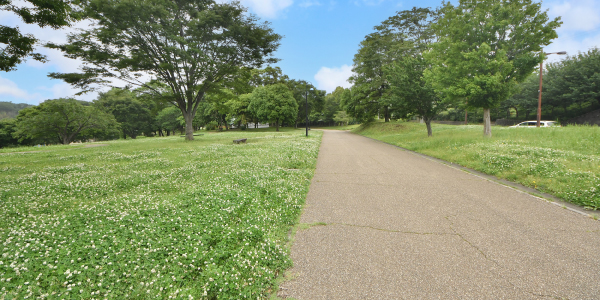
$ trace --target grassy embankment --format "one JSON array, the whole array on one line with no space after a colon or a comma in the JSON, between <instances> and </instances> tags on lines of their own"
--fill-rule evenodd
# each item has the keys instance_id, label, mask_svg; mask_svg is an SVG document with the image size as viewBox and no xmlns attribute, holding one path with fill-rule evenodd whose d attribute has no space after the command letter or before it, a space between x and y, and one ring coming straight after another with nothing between
<instances>
[{"instance_id":1,"label":"grassy embankment","mask_svg":"<svg viewBox=\"0 0 600 300\"><path fill-rule=\"evenodd\" d=\"M522 128L492 127L493 138L484 138L482 127L477 125L459 126L432 124L434 136L428 138L424 124L401 122L391 122L389 123L374 123L355 129L355 133L373 138L414 151L438 158L505 179L554 195L567 201L591 209L600 209L600 127L578 126L547 128Z\"/></svg>"},{"instance_id":2,"label":"grassy embankment","mask_svg":"<svg viewBox=\"0 0 600 300\"><path fill-rule=\"evenodd\" d=\"M291 263L286 246L288 232L299 216L315 167L321 133L314 130L307 139L300 130L285 130L281 133L244 131L206 134L189 143L179 137L153 138L107 142L110 146L91 148L44 147L45 152L21 154L0 154L0 299L48 298L65 299L151 299L190 298L223 299L264 298L269 295L275 279ZM248 138L247 144L233 145L232 139Z\"/></svg>"}]
</instances>

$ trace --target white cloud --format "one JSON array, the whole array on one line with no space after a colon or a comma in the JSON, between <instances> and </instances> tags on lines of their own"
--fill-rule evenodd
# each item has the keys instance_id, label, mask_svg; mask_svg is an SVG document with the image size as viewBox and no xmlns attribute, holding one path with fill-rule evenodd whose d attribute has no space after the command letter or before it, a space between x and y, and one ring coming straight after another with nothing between
<instances>
[{"instance_id":1,"label":"white cloud","mask_svg":"<svg viewBox=\"0 0 600 300\"><path fill-rule=\"evenodd\" d=\"M338 68L334 68L322 67L317 73L314 77L317 83L317 87L328 92L333 92L337 86L341 86L345 88L348 88L352 85L348 82L348 78L353 75L352 66L344 65Z\"/></svg>"},{"instance_id":2,"label":"white cloud","mask_svg":"<svg viewBox=\"0 0 600 300\"><path fill-rule=\"evenodd\" d=\"M581 0L577 1L566 1L561 3L557 2L550 5L549 16L560 16L564 24L558 29L561 31L590 31L596 29L600 24L600 7L595 1L589 0Z\"/></svg>"},{"instance_id":3,"label":"white cloud","mask_svg":"<svg viewBox=\"0 0 600 300\"><path fill-rule=\"evenodd\" d=\"M5 78L0 77L0 95L7 97L10 97L18 99L21 101L29 102L37 100L42 96L38 94L31 94L24 90L19 88L17 84L10 80Z\"/></svg>"},{"instance_id":4,"label":"white cloud","mask_svg":"<svg viewBox=\"0 0 600 300\"><path fill-rule=\"evenodd\" d=\"M293 4L293 0L242 0L241 2L244 6L248 7L255 13L259 16L267 18L275 18L279 15L277 14Z\"/></svg>"},{"instance_id":5,"label":"white cloud","mask_svg":"<svg viewBox=\"0 0 600 300\"><path fill-rule=\"evenodd\" d=\"M548 5L549 11L549 15L552 19L558 16L560 16L563 23L561 27L557 29L558 37L549 45L543 51L550 52L566 51L570 55L576 55L580 52L586 52L591 48L596 47L600 47L600 4L592 0L580 0L578 1L557 1L543 4ZM550 55L547 62L558 61L564 58L564 56L554 55Z\"/></svg>"},{"instance_id":6,"label":"white cloud","mask_svg":"<svg viewBox=\"0 0 600 300\"><path fill-rule=\"evenodd\" d=\"M319 6L323 5L318 1L314 1L309 0L305 1L304 1L298 5L301 7L307 8L313 6Z\"/></svg>"}]
</instances>

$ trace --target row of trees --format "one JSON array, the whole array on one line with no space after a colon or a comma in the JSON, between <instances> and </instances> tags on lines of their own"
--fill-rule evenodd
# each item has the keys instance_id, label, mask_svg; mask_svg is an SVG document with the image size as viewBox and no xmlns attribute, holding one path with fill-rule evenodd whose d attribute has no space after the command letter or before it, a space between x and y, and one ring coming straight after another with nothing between
<instances>
[{"instance_id":1,"label":"row of trees","mask_svg":"<svg viewBox=\"0 0 600 300\"><path fill-rule=\"evenodd\" d=\"M569 57L559 62L549 63L545 68L543 76L543 105L542 115L546 119L551 119L565 121L590 111L600 109L600 50L595 48L583 53ZM517 92L501 104L502 112L513 115L517 119L529 119L536 115L538 103L539 77L539 72L533 74L518 86Z\"/></svg>"},{"instance_id":2,"label":"row of trees","mask_svg":"<svg viewBox=\"0 0 600 300\"><path fill-rule=\"evenodd\" d=\"M61 143L67 144L75 140L129 138L140 136L162 136L169 135L177 130L183 131L186 123L180 109L172 98L160 97L145 92L145 86L134 90L114 88L106 92L101 92L96 100L89 102L66 99L47 100L39 105L22 109L15 119L0 120L0 146ZM293 126L304 125L308 103L309 119L312 123L323 124L348 123L349 119L345 112L339 110L343 96L349 92L340 87L332 93L327 95L305 81L289 79L280 68L268 67L264 69L248 69L240 70L234 80L205 95L204 100L198 106L197 112L192 121L193 131L203 127L210 129L222 128L227 129L231 124L245 130L249 123L269 123L278 129L283 125ZM154 88L158 89L162 88L158 82L153 82Z\"/></svg>"},{"instance_id":3,"label":"row of trees","mask_svg":"<svg viewBox=\"0 0 600 300\"><path fill-rule=\"evenodd\" d=\"M490 109L498 107L516 91L518 85L529 76L544 57L542 47L549 44L551 40L557 37L555 30L561 23L559 19L549 20L547 13L541 10L541 4L528 0L461 0L456 6L448 2L438 9L418 8L399 12L375 27L375 32L366 37L354 59L354 75L350 79L353 85L343 104L349 115L363 122L371 120L380 114L387 121L391 118L407 118L415 116L423 119L427 125L428 134L432 135L430 123L433 118L448 107L473 110L482 109L484 116L484 134L491 137L491 126Z\"/></svg>"}]
</instances>

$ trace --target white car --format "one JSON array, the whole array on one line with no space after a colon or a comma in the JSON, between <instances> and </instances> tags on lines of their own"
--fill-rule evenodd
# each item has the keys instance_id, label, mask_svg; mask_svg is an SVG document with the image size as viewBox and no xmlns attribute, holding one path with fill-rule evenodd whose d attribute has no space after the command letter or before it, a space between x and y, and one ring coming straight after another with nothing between
<instances>
[{"instance_id":1,"label":"white car","mask_svg":"<svg viewBox=\"0 0 600 300\"><path fill-rule=\"evenodd\" d=\"M530 128L533 127L537 127L537 121L525 121L513 126L509 126L509 127L514 128L521 128L526 127ZM551 127L560 126L557 121L540 121L540 127Z\"/></svg>"}]
</instances>

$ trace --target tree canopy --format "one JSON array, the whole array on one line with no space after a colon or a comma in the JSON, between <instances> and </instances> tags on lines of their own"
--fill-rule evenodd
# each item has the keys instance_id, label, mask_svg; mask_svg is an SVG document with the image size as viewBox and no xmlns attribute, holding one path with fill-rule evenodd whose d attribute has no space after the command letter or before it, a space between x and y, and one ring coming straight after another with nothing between
<instances>
[{"instance_id":1,"label":"tree canopy","mask_svg":"<svg viewBox=\"0 0 600 300\"><path fill-rule=\"evenodd\" d=\"M152 121L151 111L147 107L137 100L135 94L131 91L116 88L104 93L100 93L98 99L94 103L96 106L113 115L119 124L125 138L128 136L134 139L138 136L145 132L147 133L151 131Z\"/></svg>"},{"instance_id":2,"label":"tree canopy","mask_svg":"<svg viewBox=\"0 0 600 300\"><path fill-rule=\"evenodd\" d=\"M162 96L166 92L146 83L148 75L169 86L168 96L181 111L186 123L186 139L193 140L193 120L199 104L206 93L220 88L222 83L229 79L243 67L254 68L277 60L270 56L278 48L281 37L273 32L268 23L259 24L257 18L245 12L245 8L237 2L218 3L213 0L183 0L179 1L157 0L90 0L84 14L96 24L90 29L69 36L68 43L61 45L51 44L47 46L63 50L68 57L81 59L86 63L82 73L51 73L50 77L61 79L86 91L92 90L97 85L110 85L112 80L120 80L131 84L145 87L147 92Z\"/></svg>"},{"instance_id":3,"label":"tree canopy","mask_svg":"<svg viewBox=\"0 0 600 300\"><path fill-rule=\"evenodd\" d=\"M72 141L79 135L91 130L98 129L105 131L116 131L119 126L113 116L98 109L92 106L85 106L76 100L63 98L54 100L48 100L37 106L26 108L20 111L17 117L16 128L14 135L20 139L34 138L49 138L64 144L68 144Z\"/></svg>"},{"instance_id":4,"label":"tree canopy","mask_svg":"<svg viewBox=\"0 0 600 300\"><path fill-rule=\"evenodd\" d=\"M457 6L447 3L442 7L440 19L433 25L438 41L432 45L432 50L426 53L426 57L434 67L426 73L426 78L438 91L450 99L468 102L469 107L484 108L484 135L491 136L490 108L495 107L508 98L517 84L525 79L543 59L542 47L549 44L551 40L557 37L555 30L561 23L559 18L549 21L547 13L541 10L541 3L535 3L531 0L460 0Z\"/></svg>"},{"instance_id":5,"label":"tree canopy","mask_svg":"<svg viewBox=\"0 0 600 300\"><path fill-rule=\"evenodd\" d=\"M253 112L257 116L260 121L267 121L275 124L276 128L276 131L279 131L279 126L285 122L294 122L298 112L298 105L291 92L285 84L280 83L272 85L257 88L253 91L251 101L249 105L248 110Z\"/></svg>"},{"instance_id":6,"label":"tree canopy","mask_svg":"<svg viewBox=\"0 0 600 300\"><path fill-rule=\"evenodd\" d=\"M36 24L41 27L50 27L56 29L70 25L70 23L80 18L79 0L27 0L23 1L7 0L0 0L0 11L9 11L19 16L25 24ZM15 70L17 65L24 61L26 57L31 56L34 60L45 62L47 57L39 53L33 53L35 44L39 40L31 34L22 34L19 28L2 25L0 23L0 71L8 72Z\"/></svg>"}]
</instances>

